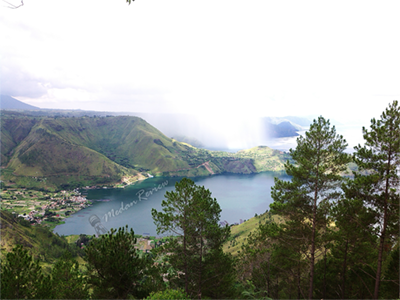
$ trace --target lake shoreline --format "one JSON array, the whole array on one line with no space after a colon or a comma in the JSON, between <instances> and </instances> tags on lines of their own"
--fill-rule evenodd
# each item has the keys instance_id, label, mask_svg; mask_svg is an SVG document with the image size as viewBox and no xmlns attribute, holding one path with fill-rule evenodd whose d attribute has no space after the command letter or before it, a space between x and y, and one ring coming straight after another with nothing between
<instances>
[{"instance_id":1,"label":"lake shoreline","mask_svg":"<svg viewBox=\"0 0 400 300\"><path fill-rule=\"evenodd\" d=\"M173 191L176 183L184 177L176 177L160 176L138 182L125 188L95 189L88 190L87 199L93 203L91 206L64 219L65 223L54 228L53 232L61 235L86 234L96 234L88 219L92 215L97 215L103 226L107 229L128 225L132 227L136 234L148 233L156 237L155 228L151 215L151 209L162 210L161 203L167 191ZM230 224L238 223L257 214L264 213L272 202L270 195L270 189L274 184L274 177L287 178L287 174L283 172L274 172L268 171L251 174L216 174L217 176L199 176L190 178L198 185L203 186L211 191L212 197L216 198L222 209L220 220ZM110 201L96 201L101 199L110 199ZM168 184L160 185L167 180Z\"/></svg>"}]
</instances>

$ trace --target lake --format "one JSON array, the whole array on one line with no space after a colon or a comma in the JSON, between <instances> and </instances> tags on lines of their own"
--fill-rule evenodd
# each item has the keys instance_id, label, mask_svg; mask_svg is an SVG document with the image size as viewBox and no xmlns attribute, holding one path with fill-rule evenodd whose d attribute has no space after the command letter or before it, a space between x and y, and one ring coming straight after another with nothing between
<instances>
[{"instance_id":1,"label":"lake","mask_svg":"<svg viewBox=\"0 0 400 300\"><path fill-rule=\"evenodd\" d=\"M97 215L106 229L117 228L127 225L137 234L149 234L153 236L157 235L151 214L151 209L154 208L161 212L161 203L164 198L165 192L174 190L174 184L183 177L168 178L164 177L157 177L138 182L123 189L104 189L88 190L87 199L93 201L93 205L78 212L65 219L65 224L59 225L53 230L60 235L83 234L95 235L95 230L89 222L89 218L92 214ZM263 173L247 175L230 174L191 178L197 185L204 186L211 191L212 197L216 198L222 210L221 215L221 221L226 220L229 224L240 223L240 219L244 220L252 217L256 214L264 213L273 201L270 194L276 176L282 179L289 180L289 176L271 172L263 172ZM119 214L120 207L124 208Z\"/></svg>"},{"instance_id":2,"label":"lake","mask_svg":"<svg viewBox=\"0 0 400 300\"><path fill-rule=\"evenodd\" d=\"M66 219L65 224L57 226L53 231L62 235L79 234L83 233L92 235L96 232L89 222L89 217L94 214L98 216L106 229L118 228L127 224L138 234L148 233L156 236L156 229L151 216L151 209L154 208L161 212L161 204L166 191L174 190L174 184L182 178L177 177L171 178L157 177L145 180L122 189L101 189L88 191L87 199L93 200L93 206L84 209ZM266 211L272 201L270 194L271 188L274 184L274 177L276 176L282 179L290 179L287 175L270 172L258 173L260 174L244 175L227 174L192 178L197 185L203 185L212 192L212 197L216 198L222 210L221 215L221 221L225 220L231 224L253 217L255 213L259 214ZM353 153L353 147L359 143L363 144L361 125L353 125L349 126L339 125L337 129L337 134L342 134L349 144L346 152ZM297 136L270 140L266 145L272 148L287 151L291 148L295 149ZM159 185L163 187L146 197L144 195ZM115 212L129 204L130 207L117 216ZM299 134L304 135L306 131L300 131ZM232 153L238 150L227 149ZM106 199L108 201L97 201ZM114 216L109 216L114 212Z\"/></svg>"}]
</instances>

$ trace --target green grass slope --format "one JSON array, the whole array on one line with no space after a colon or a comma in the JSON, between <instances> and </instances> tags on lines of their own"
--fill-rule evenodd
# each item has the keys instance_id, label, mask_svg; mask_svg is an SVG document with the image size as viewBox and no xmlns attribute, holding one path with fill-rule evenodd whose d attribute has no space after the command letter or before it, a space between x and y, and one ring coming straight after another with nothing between
<instances>
[{"instance_id":1,"label":"green grass slope","mask_svg":"<svg viewBox=\"0 0 400 300\"><path fill-rule=\"evenodd\" d=\"M258 229L259 225L264 224L271 219L276 222L279 222L279 216L272 216L267 212L263 213L265 214L258 215L250 219L239 225L231 226L231 235L227 242L224 243L223 248L223 252L230 253L235 256L240 252L243 245L247 243L247 239L250 233L254 232Z\"/></svg>"},{"instance_id":2,"label":"green grass slope","mask_svg":"<svg viewBox=\"0 0 400 300\"><path fill-rule=\"evenodd\" d=\"M40 260L44 266L48 266L52 264L66 251L70 252L74 256L83 255L83 251L73 245L69 244L66 238L53 233L46 227L38 225L32 226L29 222L10 213L2 210L0 216L1 223L0 224L1 239L0 243L2 256L11 251L15 245L20 244L30 251L31 255Z\"/></svg>"},{"instance_id":3,"label":"green grass slope","mask_svg":"<svg viewBox=\"0 0 400 300\"><path fill-rule=\"evenodd\" d=\"M28 135L33 127L38 121L37 119L30 117L17 115L17 117L14 116L10 117L3 117L2 113L1 120L1 166L6 166L13 154L13 149L15 149L19 143L25 139Z\"/></svg>"},{"instance_id":4,"label":"green grass slope","mask_svg":"<svg viewBox=\"0 0 400 300\"><path fill-rule=\"evenodd\" d=\"M102 154L84 146L74 143L63 137L49 127L45 120L41 120L33 126L27 137L20 142L17 147L13 149L13 154L4 173L11 175L11 180L22 185L28 185L38 177L42 178L42 183L38 186L59 186L64 184L65 188L74 183L88 184L93 183L107 183L119 181L125 176L136 176L139 178L144 178L136 170L126 168L112 161Z\"/></svg>"},{"instance_id":5,"label":"green grass slope","mask_svg":"<svg viewBox=\"0 0 400 300\"><path fill-rule=\"evenodd\" d=\"M272 149L266 146L258 146L250 149L238 151L236 154L237 157L251 159L256 170L256 172L273 171L284 171L284 163L288 160L290 160L290 155L281 151Z\"/></svg>"},{"instance_id":6,"label":"green grass slope","mask_svg":"<svg viewBox=\"0 0 400 300\"><path fill-rule=\"evenodd\" d=\"M176 155L185 150L183 146L179 143L175 143L145 121L136 117L120 116L122 117L94 118L74 118L46 119L43 123L51 132L64 139L78 145L82 145L95 151L101 153L111 160L125 167L155 172L163 172L188 167L187 163Z\"/></svg>"}]
</instances>

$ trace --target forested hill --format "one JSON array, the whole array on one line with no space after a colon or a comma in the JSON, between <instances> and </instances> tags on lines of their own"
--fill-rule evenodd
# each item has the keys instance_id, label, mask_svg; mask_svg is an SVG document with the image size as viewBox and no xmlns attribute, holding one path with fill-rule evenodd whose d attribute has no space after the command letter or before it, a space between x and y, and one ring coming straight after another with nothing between
<instances>
[{"instance_id":1,"label":"forested hill","mask_svg":"<svg viewBox=\"0 0 400 300\"><path fill-rule=\"evenodd\" d=\"M26 187L52 188L70 188L84 185L126 183L135 180L146 178L150 174L154 176L200 176L227 172L248 174L263 171L283 171L283 164L289 158L287 154L265 147L257 147L234 154L225 152L198 149L188 144L169 138L141 118L130 116L86 117L54 117L34 116L16 112L2 111L1 126L1 153L2 179L6 184L15 184Z\"/></svg>"}]
</instances>

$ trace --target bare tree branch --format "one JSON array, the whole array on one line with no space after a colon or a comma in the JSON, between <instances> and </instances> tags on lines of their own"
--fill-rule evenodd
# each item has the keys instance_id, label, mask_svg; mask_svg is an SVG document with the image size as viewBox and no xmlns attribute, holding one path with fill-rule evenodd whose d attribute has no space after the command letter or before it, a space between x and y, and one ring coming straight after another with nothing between
<instances>
[{"instance_id":1,"label":"bare tree branch","mask_svg":"<svg viewBox=\"0 0 400 300\"><path fill-rule=\"evenodd\" d=\"M8 1L3 0L4 2L8 4L8 5L7 7L11 9L16 9L24 5L23 0L21 0L21 4L17 6L8 2Z\"/></svg>"}]
</instances>

